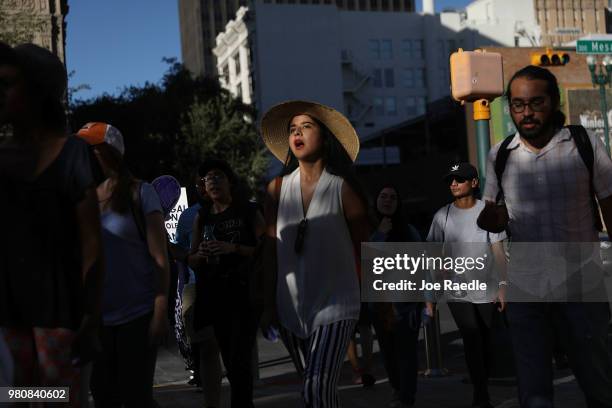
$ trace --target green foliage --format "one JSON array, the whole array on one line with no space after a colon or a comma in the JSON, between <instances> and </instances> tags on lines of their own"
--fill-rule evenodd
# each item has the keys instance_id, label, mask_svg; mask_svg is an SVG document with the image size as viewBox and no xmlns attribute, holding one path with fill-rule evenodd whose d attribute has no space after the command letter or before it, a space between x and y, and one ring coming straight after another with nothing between
<instances>
[{"instance_id":1,"label":"green foliage","mask_svg":"<svg viewBox=\"0 0 612 408\"><path fill-rule=\"evenodd\" d=\"M203 157L214 157L226 159L237 174L246 180L251 188L256 188L258 182L265 172L267 165L265 150L253 124L253 113L226 93L221 94L206 101L196 100L185 117L181 129L183 140L178 145L176 166L176 172L180 171L183 163L192 163L189 167L197 165Z\"/></svg>"},{"instance_id":2,"label":"green foliage","mask_svg":"<svg viewBox=\"0 0 612 408\"><path fill-rule=\"evenodd\" d=\"M256 189L267 165L262 146L253 123L255 115L251 108L232 98L227 91L221 89L216 78L193 78L189 72L174 59L165 59L169 67L160 83L127 87L118 96L102 95L94 99L71 101L70 118L72 128L76 130L89 121L100 121L113 124L123 133L126 147L126 160L129 166L138 177L148 180L162 174L172 174L185 186L193 185L193 178L202 159L213 156L227 160L234 168L237 174L247 180L250 187Z\"/></svg>"}]
</instances>

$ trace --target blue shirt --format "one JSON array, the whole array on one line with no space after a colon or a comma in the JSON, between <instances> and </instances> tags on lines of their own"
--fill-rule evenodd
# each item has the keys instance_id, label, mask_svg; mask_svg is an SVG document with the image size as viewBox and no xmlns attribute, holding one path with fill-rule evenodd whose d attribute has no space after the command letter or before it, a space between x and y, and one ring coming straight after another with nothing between
<instances>
[{"instance_id":1,"label":"blue shirt","mask_svg":"<svg viewBox=\"0 0 612 408\"><path fill-rule=\"evenodd\" d=\"M179 218L176 233L176 237L177 245L188 251L190 250L193 227L195 219L201 208L201 204L196 203L183 211ZM195 282L195 276L193 270L187 266L189 273L189 281L185 283Z\"/></svg>"},{"instance_id":2,"label":"blue shirt","mask_svg":"<svg viewBox=\"0 0 612 408\"><path fill-rule=\"evenodd\" d=\"M154 284L154 265L146 243L141 237L131 211L122 214L109 210L101 213L102 233L105 261L105 278L103 304L103 315L104 325L110 326L122 324L131 321L152 311L154 306L155 289ZM152 185L142 182L140 190L141 205L144 216L156 212L162 213L162 207L158 196Z\"/></svg>"},{"instance_id":3,"label":"blue shirt","mask_svg":"<svg viewBox=\"0 0 612 408\"><path fill-rule=\"evenodd\" d=\"M190 249L192 230L193 232L193 225L196 217L201 208L201 204L197 203L189 207L183 211L179 218L176 232L176 236L177 244L182 248L186 250Z\"/></svg>"}]
</instances>

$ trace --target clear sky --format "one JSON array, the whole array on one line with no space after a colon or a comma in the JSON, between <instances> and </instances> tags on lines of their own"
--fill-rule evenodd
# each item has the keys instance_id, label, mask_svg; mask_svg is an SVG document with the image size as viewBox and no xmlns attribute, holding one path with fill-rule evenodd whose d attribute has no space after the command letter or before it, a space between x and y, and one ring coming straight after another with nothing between
<instances>
[{"instance_id":1,"label":"clear sky","mask_svg":"<svg viewBox=\"0 0 612 408\"><path fill-rule=\"evenodd\" d=\"M84 99L106 93L114 94L125 86L132 85L140 85L146 82L159 82L167 66L162 61L162 57L177 57L180 61L180 38L178 18L178 0L73 0L69 2L70 9L67 18L67 65L69 71L75 70L75 74L70 81L71 85L88 84L92 90L79 92L75 97ZM447 7L464 8L471 0L436 0L437 12ZM417 0L417 10L421 10L423 0Z\"/></svg>"}]
</instances>

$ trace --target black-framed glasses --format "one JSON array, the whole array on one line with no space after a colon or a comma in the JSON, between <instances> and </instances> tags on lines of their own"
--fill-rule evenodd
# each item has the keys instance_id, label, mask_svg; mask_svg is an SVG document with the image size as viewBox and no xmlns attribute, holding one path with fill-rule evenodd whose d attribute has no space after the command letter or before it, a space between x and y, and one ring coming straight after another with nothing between
<instances>
[{"instance_id":1,"label":"black-framed glasses","mask_svg":"<svg viewBox=\"0 0 612 408\"><path fill-rule=\"evenodd\" d=\"M298 225L296 237L294 245L294 249L297 254L300 254L303 248L305 235L307 227L307 219L304 218Z\"/></svg>"},{"instance_id":2,"label":"black-framed glasses","mask_svg":"<svg viewBox=\"0 0 612 408\"><path fill-rule=\"evenodd\" d=\"M220 181L224 179L225 177L225 175L221 174L214 174L212 175L208 175L204 177L201 178L202 181L207 184Z\"/></svg>"},{"instance_id":3,"label":"black-framed glasses","mask_svg":"<svg viewBox=\"0 0 612 408\"><path fill-rule=\"evenodd\" d=\"M546 106L546 102L545 98L535 98L527 102L519 100L515 100L511 101L509 105L512 112L517 113L523 113L527 105L532 112L542 112Z\"/></svg>"}]
</instances>

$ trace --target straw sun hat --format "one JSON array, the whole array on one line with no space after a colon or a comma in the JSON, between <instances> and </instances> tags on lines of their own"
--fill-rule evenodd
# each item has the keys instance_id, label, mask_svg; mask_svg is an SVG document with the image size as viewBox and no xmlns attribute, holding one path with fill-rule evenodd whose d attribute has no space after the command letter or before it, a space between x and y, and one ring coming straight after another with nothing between
<instances>
[{"instance_id":1,"label":"straw sun hat","mask_svg":"<svg viewBox=\"0 0 612 408\"><path fill-rule=\"evenodd\" d=\"M308 115L316 119L325 125L332 133L344 148L353 163L356 159L359 151L359 139L354 128L346 117L336 110L321 104L305 101L287 101L270 108L263 117L261 127L264 142L268 148L281 162L285 162L289 148L289 127L291 119L298 115Z\"/></svg>"}]
</instances>

